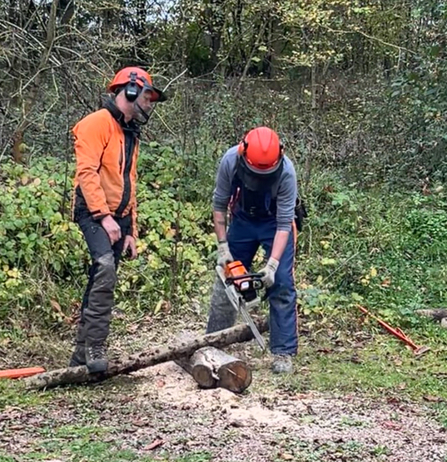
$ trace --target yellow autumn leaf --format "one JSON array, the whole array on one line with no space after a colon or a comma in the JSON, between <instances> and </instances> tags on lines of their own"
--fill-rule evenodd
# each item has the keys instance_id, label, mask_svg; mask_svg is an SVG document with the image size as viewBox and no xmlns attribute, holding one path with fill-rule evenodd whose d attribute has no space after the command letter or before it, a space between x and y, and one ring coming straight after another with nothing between
<instances>
[{"instance_id":1,"label":"yellow autumn leaf","mask_svg":"<svg viewBox=\"0 0 447 462\"><path fill-rule=\"evenodd\" d=\"M377 271L375 267L372 267L370 271L371 278L372 276L373 278L377 276Z\"/></svg>"}]
</instances>

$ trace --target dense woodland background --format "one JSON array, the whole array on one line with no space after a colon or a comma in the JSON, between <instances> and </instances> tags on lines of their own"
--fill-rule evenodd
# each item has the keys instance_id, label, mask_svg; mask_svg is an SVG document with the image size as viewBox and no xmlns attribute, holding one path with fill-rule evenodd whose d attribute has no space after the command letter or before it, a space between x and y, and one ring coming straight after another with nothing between
<instances>
[{"instance_id":1,"label":"dense woodland background","mask_svg":"<svg viewBox=\"0 0 447 462\"><path fill-rule=\"evenodd\" d=\"M255 2L240 0L54 0L3 0L0 7L0 318L6 331L47 327L62 331L75 320L85 281L88 256L79 231L70 220L70 199L74 162L70 128L83 116L99 107L106 85L120 67L135 64L149 69L156 85L167 90L170 100L156 107L144 135L140 161L139 200L140 231L139 258L134 262L123 261L117 293L118 308L135 318L178 311L204 313L216 254L211 221L211 197L215 170L220 156L250 128L263 123L277 130L285 142L287 154L295 161L304 198L311 213L298 243L297 273L301 313L320 325L350 316L353 305L360 301L388 319L415 324L414 308L442 306L446 299L447 200L443 186L446 178L447 64L447 2L430 0L262 0Z\"/></svg>"}]
</instances>

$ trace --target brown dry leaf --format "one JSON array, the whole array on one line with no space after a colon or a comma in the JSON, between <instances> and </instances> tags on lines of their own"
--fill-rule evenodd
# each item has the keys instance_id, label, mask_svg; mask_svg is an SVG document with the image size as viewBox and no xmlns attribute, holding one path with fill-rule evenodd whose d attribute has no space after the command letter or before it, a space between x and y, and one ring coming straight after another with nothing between
<instances>
[{"instance_id":1,"label":"brown dry leaf","mask_svg":"<svg viewBox=\"0 0 447 462\"><path fill-rule=\"evenodd\" d=\"M384 279L381 284L382 287L389 287L391 284L391 280L387 278L388 279Z\"/></svg>"},{"instance_id":2,"label":"brown dry leaf","mask_svg":"<svg viewBox=\"0 0 447 462\"><path fill-rule=\"evenodd\" d=\"M442 398L431 395L427 395L423 396L423 399L429 402L439 402L443 401Z\"/></svg>"},{"instance_id":3,"label":"brown dry leaf","mask_svg":"<svg viewBox=\"0 0 447 462\"><path fill-rule=\"evenodd\" d=\"M50 302L52 307L54 310L62 315L63 315L63 313L60 304L55 300L51 300Z\"/></svg>"},{"instance_id":4,"label":"brown dry leaf","mask_svg":"<svg viewBox=\"0 0 447 462\"><path fill-rule=\"evenodd\" d=\"M152 443L148 445L143 448L144 451L149 451L154 449L164 444L164 441L160 439L157 439L152 442Z\"/></svg>"},{"instance_id":5,"label":"brown dry leaf","mask_svg":"<svg viewBox=\"0 0 447 462\"><path fill-rule=\"evenodd\" d=\"M29 179L28 176L25 175L21 177L21 181L22 185L26 186L24 185L28 184Z\"/></svg>"},{"instance_id":6,"label":"brown dry leaf","mask_svg":"<svg viewBox=\"0 0 447 462\"><path fill-rule=\"evenodd\" d=\"M324 353L332 353L333 351L333 349L329 348L320 348L316 350L317 352Z\"/></svg>"},{"instance_id":7,"label":"brown dry leaf","mask_svg":"<svg viewBox=\"0 0 447 462\"><path fill-rule=\"evenodd\" d=\"M35 178L33 182L33 183L35 186L39 186L41 183L41 179L39 178Z\"/></svg>"},{"instance_id":8,"label":"brown dry leaf","mask_svg":"<svg viewBox=\"0 0 447 462\"><path fill-rule=\"evenodd\" d=\"M128 333L133 334L137 332L139 328L139 325L137 324L132 324L126 328L126 330Z\"/></svg>"},{"instance_id":9,"label":"brown dry leaf","mask_svg":"<svg viewBox=\"0 0 447 462\"><path fill-rule=\"evenodd\" d=\"M139 427L143 427L147 425L147 422L145 420L139 419L135 419L133 420L132 421L132 425Z\"/></svg>"},{"instance_id":10,"label":"brown dry leaf","mask_svg":"<svg viewBox=\"0 0 447 462\"><path fill-rule=\"evenodd\" d=\"M296 399L298 400L305 399L309 399L313 397L313 395L312 394L300 393L292 397L292 399Z\"/></svg>"},{"instance_id":11,"label":"brown dry leaf","mask_svg":"<svg viewBox=\"0 0 447 462\"><path fill-rule=\"evenodd\" d=\"M391 421L386 421L382 422L382 424L383 427L391 430L399 431L402 429L402 425L399 423Z\"/></svg>"},{"instance_id":12,"label":"brown dry leaf","mask_svg":"<svg viewBox=\"0 0 447 462\"><path fill-rule=\"evenodd\" d=\"M281 459L286 460L294 460L295 458L292 454L286 453L282 453L280 456Z\"/></svg>"}]
</instances>

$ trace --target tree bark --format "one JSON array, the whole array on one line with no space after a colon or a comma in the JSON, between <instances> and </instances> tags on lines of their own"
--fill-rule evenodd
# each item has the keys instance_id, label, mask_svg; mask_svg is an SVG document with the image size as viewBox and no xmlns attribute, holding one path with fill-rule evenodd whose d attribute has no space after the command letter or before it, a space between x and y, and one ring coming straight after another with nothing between
<instances>
[{"instance_id":1,"label":"tree bark","mask_svg":"<svg viewBox=\"0 0 447 462\"><path fill-rule=\"evenodd\" d=\"M436 321L441 321L442 319L447 317L447 309L424 309L420 310L416 310L415 313L424 316L428 317Z\"/></svg>"},{"instance_id":2,"label":"tree bark","mask_svg":"<svg viewBox=\"0 0 447 462\"><path fill-rule=\"evenodd\" d=\"M222 387L236 393L240 393L250 386L252 379L251 371L245 362L224 352L214 347L206 347L196 351L190 358L184 358L174 361L189 373L195 380L201 388L211 388Z\"/></svg>"},{"instance_id":3,"label":"tree bark","mask_svg":"<svg viewBox=\"0 0 447 462\"><path fill-rule=\"evenodd\" d=\"M27 388L36 389L50 388L61 385L99 382L120 374L126 374L161 363L178 359L186 356L190 356L196 351L207 346L221 347L235 343L241 343L252 339L253 335L249 327L243 323L228 329L198 337L190 341L183 342L179 345L157 346L110 363L106 372L98 374L89 374L86 366L71 368L66 368L47 372L23 379ZM268 331L268 323L266 318L261 318L254 321L261 333Z\"/></svg>"}]
</instances>

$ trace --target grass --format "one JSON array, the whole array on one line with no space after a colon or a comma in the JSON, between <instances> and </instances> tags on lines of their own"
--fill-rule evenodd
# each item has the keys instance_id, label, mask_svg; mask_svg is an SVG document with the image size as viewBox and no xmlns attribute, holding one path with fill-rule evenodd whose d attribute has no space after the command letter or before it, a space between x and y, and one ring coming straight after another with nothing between
<instances>
[{"instance_id":1,"label":"grass","mask_svg":"<svg viewBox=\"0 0 447 462\"><path fill-rule=\"evenodd\" d=\"M67 443L54 444L52 450L43 449L20 456L3 455L0 451L0 462L23 462L46 461L50 458L61 457L72 462L130 462L134 461L143 462L207 462L211 460L211 455L206 452L193 452L187 455L173 458L161 455L156 457L148 456L142 456L131 450L118 450L110 443L95 442L79 440L77 442Z\"/></svg>"},{"instance_id":2,"label":"grass","mask_svg":"<svg viewBox=\"0 0 447 462\"><path fill-rule=\"evenodd\" d=\"M378 334L370 341L353 346L351 341L345 339L344 343L340 341L332 342L321 335L315 339L301 339L300 352L295 361L296 374L291 377L278 377L272 381L270 387L279 387L286 391L304 393L315 391L339 394L356 393L372 398L387 396L399 396L403 399L421 400L430 399L447 400L447 390L444 385L444 377L447 372L444 366L447 349L444 331L440 330L440 339L428 337L424 338L424 344L432 349L418 358L400 342L388 335ZM265 387L264 380L260 377L259 387ZM417 330L411 337L418 338Z\"/></svg>"}]
</instances>

